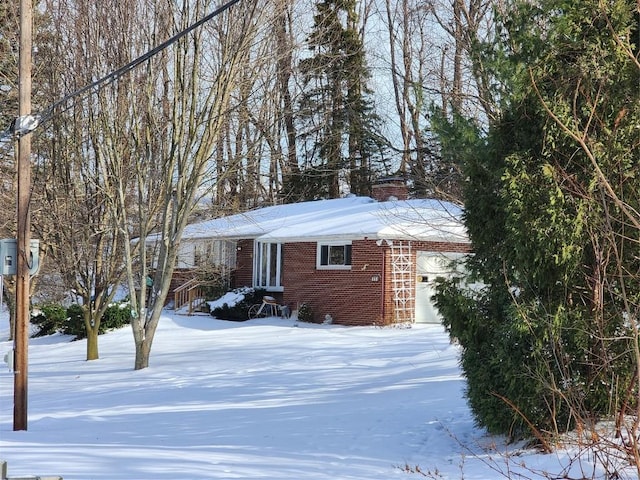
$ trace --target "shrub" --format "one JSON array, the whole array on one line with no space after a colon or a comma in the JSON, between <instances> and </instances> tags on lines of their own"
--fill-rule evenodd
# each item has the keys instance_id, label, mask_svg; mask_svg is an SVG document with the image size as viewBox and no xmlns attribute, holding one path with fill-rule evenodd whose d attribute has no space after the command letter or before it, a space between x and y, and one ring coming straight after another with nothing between
<instances>
[{"instance_id":1,"label":"shrub","mask_svg":"<svg viewBox=\"0 0 640 480\"><path fill-rule=\"evenodd\" d=\"M63 331L63 333L75 336L76 339L81 339L86 337L86 330L84 322L84 315L82 307L77 304L71 304L66 311L67 316Z\"/></svg>"},{"instance_id":2,"label":"shrub","mask_svg":"<svg viewBox=\"0 0 640 480\"><path fill-rule=\"evenodd\" d=\"M614 330L615 320L611 319L600 335L593 334L591 312L572 307L544 305L537 299L529 300L521 294L515 304L509 304L510 295L505 287L502 300L494 287L493 293L488 288L475 292L462 288L453 281L439 283L435 301L449 333L461 346L461 364L467 380L466 396L479 425L496 434L509 434L513 439L543 432L555 434L569 430L586 421L613 415L618 404L635 405L635 399L624 397L625 389L634 382L635 364L629 360L630 344L619 337L633 338L618 321L619 334Z\"/></svg>"},{"instance_id":3,"label":"shrub","mask_svg":"<svg viewBox=\"0 0 640 480\"><path fill-rule=\"evenodd\" d=\"M244 289L233 291L244 294L244 299L234 305L223 304L222 306L212 309L210 313L213 317L224 320L237 321L244 321L248 319L248 309L254 304L262 302L262 297L266 294L266 290L262 289L253 289L249 290Z\"/></svg>"},{"instance_id":4,"label":"shrub","mask_svg":"<svg viewBox=\"0 0 640 480\"><path fill-rule=\"evenodd\" d=\"M63 331L66 320L66 311L64 307L58 304L43 304L33 310L30 320L32 325L36 326L37 330L33 335L35 337L50 335L58 332Z\"/></svg>"},{"instance_id":5,"label":"shrub","mask_svg":"<svg viewBox=\"0 0 640 480\"><path fill-rule=\"evenodd\" d=\"M66 308L59 304L46 304L37 307L32 315L31 323L37 327L37 331L32 336L36 337L50 335L59 332L67 335L71 335L78 339L86 338L86 330L84 322L84 312L81 306L77 304L73 304ZM131 315L128 302L110 304L103 316L100 323L99 334L105 333L107 330L120 328L130 323Z\"/></svg>"},{"instance_id":6,"label":"shrub","mask_svg":"<svg viewBox=\"0 0 640 480\"><path fill-rule=\"evenodd\" d=\"M247 319L247 312L250 305L246 305L244 301L238 303L234 305L229 305L226 303L221 306L211 310L210 314L214 317L222 320L237 321L242 321Z\"/></svg>"},{"instance_id":7,"label":"shrub","mask_svg":"<svg viewBox=\"0 0 640 480\"><path fill-rule=\"evenodd\" d=\"M314 314L312 308L306 303L304 303L299 306L298 311L298 320L303 322L312 323L314 322Z\"/></svg>"},{"instance_id":8,"label":"shrub","mask_svg":"<svg viewBox=\"0 0 640 480\"><path fill-rule=\"evenodd\" d=\"M109 305L102 317L100 327L100 333L103 333L108 330L113 329L117 329L129 324L131 320L131 309L128 301L126 302L114 303Z\"/></svg>"}]
</instances>

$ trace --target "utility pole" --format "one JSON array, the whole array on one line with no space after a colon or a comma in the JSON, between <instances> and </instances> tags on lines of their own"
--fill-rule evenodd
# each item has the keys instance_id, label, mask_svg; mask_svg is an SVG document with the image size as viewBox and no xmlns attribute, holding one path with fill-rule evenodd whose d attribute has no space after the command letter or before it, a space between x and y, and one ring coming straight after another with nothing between
<instances>
[{"instance_id":1,"label":"utility pole","mask_svg":"<svg viewBox=\"0 0 640 480\"><path fill-rule=\"evenodd\" d=\"M29 312L30 280L30 219L29 206L31 183L30 161L31 151L31 136L30 131L23 132L21 127L23 123L31 114L32 39L32 0L20 0L19 77L19 115L16 121L17 143L17 225L16 326L14 346L14 431L27 430L28 365Z\"/></svg>"}]
</instances>

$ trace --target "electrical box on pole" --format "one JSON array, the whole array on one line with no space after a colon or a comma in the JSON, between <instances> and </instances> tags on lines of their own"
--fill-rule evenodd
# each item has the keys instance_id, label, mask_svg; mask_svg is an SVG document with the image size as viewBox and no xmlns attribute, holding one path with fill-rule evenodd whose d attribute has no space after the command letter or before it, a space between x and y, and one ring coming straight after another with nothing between
<instances>
[{"instance_id":1,"label":"electrical box on pole","mask_svg":"<svg viewBox=\"0 0 640 480\"><path fill-rule=\"evenodd\" d=\"M17 258L18 252L16 239L0 239L0 275L17 275ZM30 257L27 261L30 276L37 274L40 265L39 258L39 240L31 239L30 242Z\"/></svg>"}]
</instances>

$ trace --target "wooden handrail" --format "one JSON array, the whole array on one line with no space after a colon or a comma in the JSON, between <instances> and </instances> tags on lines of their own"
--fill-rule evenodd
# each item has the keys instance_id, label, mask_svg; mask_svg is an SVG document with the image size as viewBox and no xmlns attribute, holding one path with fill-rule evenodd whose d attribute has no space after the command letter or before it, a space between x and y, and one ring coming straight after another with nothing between
<instances>
[{"instance_id":1,"label":"wooden handrail","mask_svg":"<svg viewBox=\"0 0 640 480\"><path fill-rule=\"evenodd\" d=\"M191 315L195 309L204 304L206 300L205 298L204 283L194 278L177 287L174 291L174 309L177 310L188 304L188 315Z\"/></svg>"},{"instance_id":2,"label":"wooden handrail","mask_svg":"<svg viewBox=\"0 0 640 480\"><path fill-rule=\"evenodd\" d=\"M176 288L175 288L174 292L180 292L186 289L189 289L191 286L202 283L196 278L192 278Z\"/></svg>"}]
</instances>

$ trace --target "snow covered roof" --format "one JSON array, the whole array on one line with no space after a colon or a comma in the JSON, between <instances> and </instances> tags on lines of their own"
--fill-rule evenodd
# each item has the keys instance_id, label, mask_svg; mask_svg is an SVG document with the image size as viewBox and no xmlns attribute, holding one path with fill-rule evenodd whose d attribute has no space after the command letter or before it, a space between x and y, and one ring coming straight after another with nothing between
<instances>
[{"instance_id":1,"label":"snow covered roof","mask_svg":"<svg viewBox=\"0 0 640 480\"><path fill-rule=\"evenodd\" d=\"M295 242L324 240L393 239L458 242L469 242L461 218L461 209L452 203L429 199L421 199L379 202L371 198L353 196L337 199L313 201L267 207L225 217L192 224L186 227L182 240L203 239L246 239L251 238L266 242Z\"/></svg>"}]
</instances>

